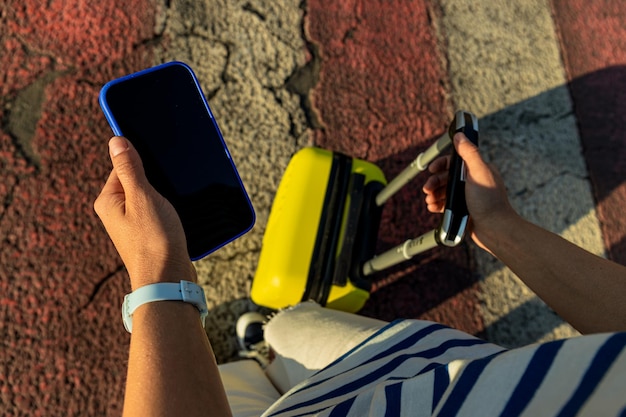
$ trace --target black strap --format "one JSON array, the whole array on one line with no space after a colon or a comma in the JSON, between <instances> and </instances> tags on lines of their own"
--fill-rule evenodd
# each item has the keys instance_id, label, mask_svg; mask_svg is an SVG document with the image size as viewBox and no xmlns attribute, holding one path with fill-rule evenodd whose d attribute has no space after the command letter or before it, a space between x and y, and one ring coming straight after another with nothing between
<instances>
[{"instance_id":1,"label":"black strap","mask_svg":"<svg viewBox=\"0 0 626 417\"><path fill-rule=\"evenodd\" d=\"M312 256L310 269L306 287L302 301L313 300L325 306L332 283L335 259L346 198L350 181L350 177L352 166L352 158L339 153L334 153L322 213L320 219L316 241Z\"/></svg>"},{"instance_id":2,"label":"black strap","mask_svg":"<svg viewBox=\"0 0 626 417\"><path fill-rule=\"evenodd\" d=\"M354 173L351 176L348 192L350 202L347 215L343 241L341 247L339 255L337 258L332 282L334 285L343 286L347 284L352 258L352 253L354 249L357 232L364 199L365 175Z\"/></svg>"}]
</instances>

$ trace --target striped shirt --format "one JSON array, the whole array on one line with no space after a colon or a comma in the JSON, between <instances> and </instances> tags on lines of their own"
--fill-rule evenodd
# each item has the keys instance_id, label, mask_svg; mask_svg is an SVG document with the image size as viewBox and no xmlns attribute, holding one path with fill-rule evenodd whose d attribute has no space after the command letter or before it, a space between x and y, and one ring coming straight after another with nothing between
<instances>
[{"instance_id":1,"label":"striped shirt","mask_svg":"<svg viewBox=\"0 0 626 417\"><path fill-rule=\"evenodd\" d=\"M590 335L508 350L437 323L409 320L392 322L331 364L289 391L265 412L263 416L382 416L594 416L626 416L626 333Z\"/></svg>"}]
</instances>

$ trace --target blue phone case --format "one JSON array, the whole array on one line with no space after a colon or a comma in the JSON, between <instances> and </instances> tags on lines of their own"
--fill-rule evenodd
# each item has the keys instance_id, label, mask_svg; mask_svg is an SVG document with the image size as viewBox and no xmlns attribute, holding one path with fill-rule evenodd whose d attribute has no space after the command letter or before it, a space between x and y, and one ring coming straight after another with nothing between
<instances>
[{"instance_id":1,"label":"blue phone case","mask_svg":"<svg viewBox=\"0 0 626 417\"><path fill-rule=\"evenodd\" d=\"M124 136L124 133L115 118L107 100L107 93L111 87L128 81L169 67L176 66L182 67L188 71L203 102L205 109L209 116L212 122L223 149L232 167L238 183L249 207L251 216L251 222L244 230L205 252L195 255L190 255L191 260L198 260L204 257L245 234L253 227L256 219L256 215L251 202L228 150L225 141L212 113L205 96L203 93L197 78L190 66L182 62L176 61L172 61L149 68L111 81L105 84L102 88L99 95L99 103L110 126L113 132L117 136Z\"/></svg>"}]
</instances>

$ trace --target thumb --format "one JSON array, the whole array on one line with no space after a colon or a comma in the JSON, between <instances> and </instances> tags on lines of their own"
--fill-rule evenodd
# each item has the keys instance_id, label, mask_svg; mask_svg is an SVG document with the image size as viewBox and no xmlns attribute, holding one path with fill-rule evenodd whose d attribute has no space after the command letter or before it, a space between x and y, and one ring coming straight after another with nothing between
<instances>
[{"instance_id":1,"label":"thumb","mask_svg":"<svg viewBox=\"0 0 626 417\"><path fill-rule=\"evenodd\" d=\"M469 171L476 170L486 165L479 152L478 147L474 144L462 133L457 133L454 137L454 144L456 151L460 157L464 160L467 166Z\"/></svg>"},{"instance_id":2,"label":"thumb","mask_svg":"<svg viewBox=\"0 0 626 417\"><path fill-rule=\"evenodd\" d=\"M147 181L141 159L136 150L126 138L117 136L109 140L109 151L113 167L122 186L125 190L133 189L146 183Z\"/></svg>"}]
</instances>

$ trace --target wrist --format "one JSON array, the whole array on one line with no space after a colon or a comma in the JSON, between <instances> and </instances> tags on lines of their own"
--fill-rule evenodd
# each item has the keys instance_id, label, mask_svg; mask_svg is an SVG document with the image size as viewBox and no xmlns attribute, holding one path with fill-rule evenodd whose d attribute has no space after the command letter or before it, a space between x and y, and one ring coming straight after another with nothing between
<instances>
[{"instance_id":1,"label":"wrist","mask_svg":"<svg viewBox=\"0 0 626 417\"><path fill-rule=\"evenodd\" d=\"M182 280L197 283L197 274L195 268L191 262L187 261L188 262L176 265L172 264L164 265L160 266L152 265L146 268L129 270L129 274L132 292L144 286L159 283L178 283Z\"/></svg>"},{"instance_id":2,"label":"wrist","mask_svg":"<svg viewBox=\"0 0 626 417\"><path fill-rule=\"evenodd\" d=\"M137 328L143 327L141 324L145 318L151 321L156 321L159 325L163 329L163 324L170 322L177 327L183 326L182 322L189 323L202 322L198 320L198 310L194 305L178 301L161 301L155 302L147 303L137 307L133 314L132 319ZM188 327L186 325L182 327Z\"/></svg>"},{"instance_id":3,"label":"wrist","mask_svg":"<svg viewBox=\"0 0 626 417\"><path fill-rule=\"evenodd\" d=\"M131 338L140 338L144 337L148 334L152 334L161 339L166 334L178 343L185 339L190 335L196 335L205 333L202 320L196 307L188 303L172 301L157 302L147 303L137 308L132 317L132 329Z\"/></svg>"},{"instance_id":4,"label":"wrist","mask_svg":"<svg viewBox=\"0 0 626 417\"><path fill-rule=\"evenodd\" d=\"M179 316L188 308L180 308L186 305L196 307L196 317L199 317L203 325L208 312L205 295L203 289L196 284L185 280L182 280L176 283L168 282L162 282L144 286L125 296L122 306L122 315L125 327L128 332L132 332L133 322L133 316L136 310L145 310L144 306L154 304L162 304L158 310L166 310Z\"/></svg>"}]
</instances>

